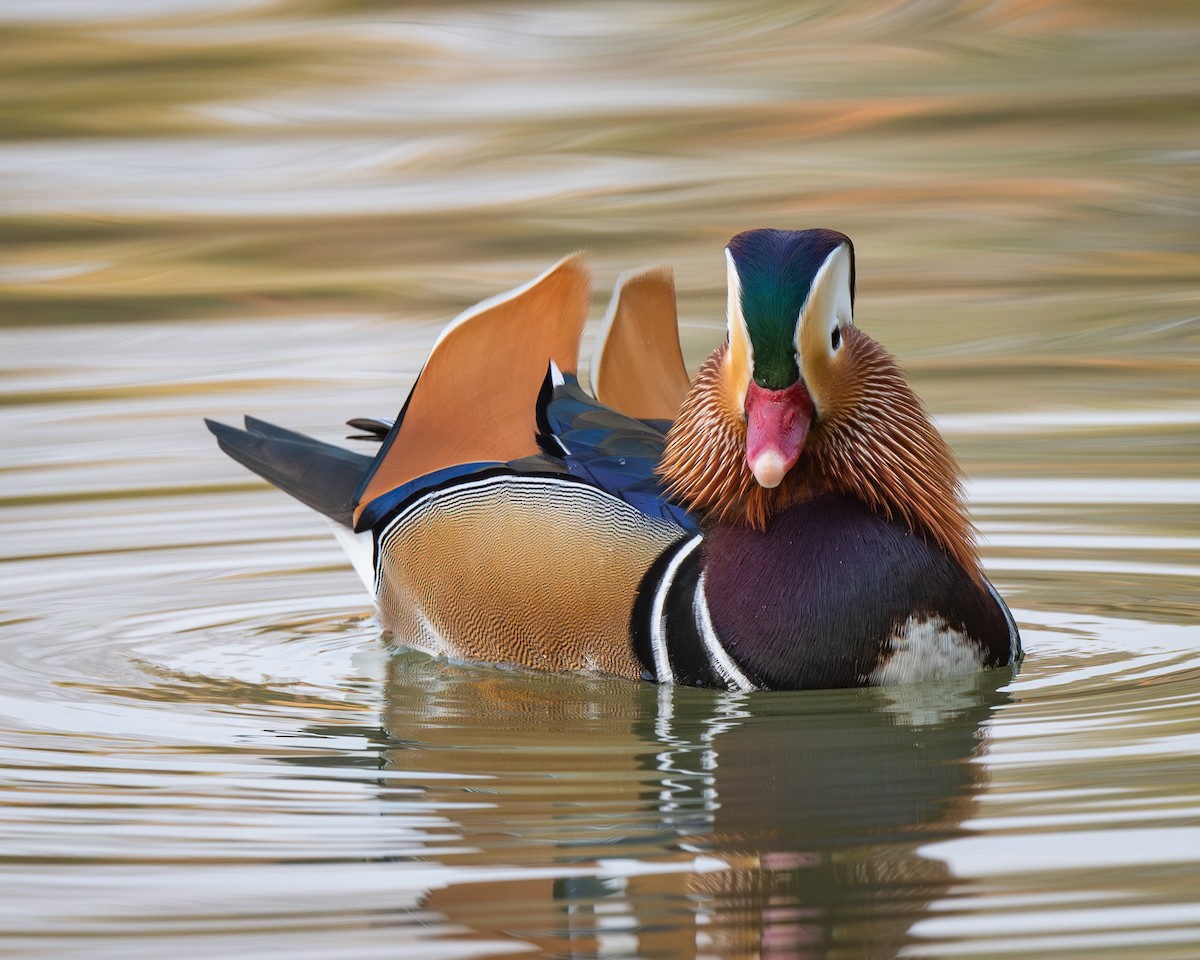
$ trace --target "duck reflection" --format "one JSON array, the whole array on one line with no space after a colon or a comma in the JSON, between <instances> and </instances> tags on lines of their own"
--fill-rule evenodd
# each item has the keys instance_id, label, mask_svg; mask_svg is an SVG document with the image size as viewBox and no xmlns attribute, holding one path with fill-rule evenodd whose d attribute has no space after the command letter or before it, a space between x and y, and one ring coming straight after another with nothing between
<instances>
[{"instance_id":1,"label":"duck reflection","mask_svg":"<svg viewBox=\"0 0 1200 960\"><path fill-rule=\"evenodd\" d=\"M385 713L384 769L413 772L403 784L421 783L424 800L451 820L444 852L431 842L429 856L480 876L431 891L422 905L452 925L516 955L672 957L826 957L889 957L909 942L907 932L951 881L943 864L920 857L918 846L959 830L981 786L982 765L967 762L982 749L988 716L1007 697L996 689L1012 675L1000 672L920 687L782 694L726 694L581 677L531 677L443 664L405 653L390 660Z\"/></svg>"}]
</instances>

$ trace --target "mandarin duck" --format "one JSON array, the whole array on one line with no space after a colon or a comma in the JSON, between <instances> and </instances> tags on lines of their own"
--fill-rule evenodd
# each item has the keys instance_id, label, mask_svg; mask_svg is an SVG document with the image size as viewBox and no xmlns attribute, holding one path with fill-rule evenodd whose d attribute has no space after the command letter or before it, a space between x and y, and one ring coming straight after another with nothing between
<instances>
[{"instance_id":1,"label":"mandarin duck","mask_svg":"<svg viewBox=\"0 0 1200 960\"><path fill-rule=\"evenodd\" d=\"M738 234L727 246L727 335L689 384L679 343L672 275L662 267L624 275L617 283L591 370L591 394L577 379L579 347L590 301L590 275L580 255L566 257L527 285L471 308L444 328L396 420L348 421L382 446L373 458L247 417L245 431L208 421L224 452L334 522L395 643L447 658L548 671L595 671L635 679L734 690L826 688L913 682L1018 663L1019 633L1007 606L983 574L954 458L890 353L853 323L855 264L851 239L833 230L755 230Z\"/></svg>"}]
</instances>

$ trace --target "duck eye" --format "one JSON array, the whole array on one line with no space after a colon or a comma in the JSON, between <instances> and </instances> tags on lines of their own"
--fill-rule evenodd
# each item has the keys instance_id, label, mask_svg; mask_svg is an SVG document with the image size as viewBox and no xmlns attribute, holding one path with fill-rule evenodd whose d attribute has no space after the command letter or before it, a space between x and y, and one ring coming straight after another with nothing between
<instances>
[{"instance_id":1,"label":"duck eye","mask_svg":"<svg viewBox=\"0 0 1200 960\"><path fill-rule=\"evenodd\" d=\"M840 347L841 341L841 335L840 326L835 325L832 329L831 336L831 343L832 349L836 351Z\"/></svg>"}]
</instances>

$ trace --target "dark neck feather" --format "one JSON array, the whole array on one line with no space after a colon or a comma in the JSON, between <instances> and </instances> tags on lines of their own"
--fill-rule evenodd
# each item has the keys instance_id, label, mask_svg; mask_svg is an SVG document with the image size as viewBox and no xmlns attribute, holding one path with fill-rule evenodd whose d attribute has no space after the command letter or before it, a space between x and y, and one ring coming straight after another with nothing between
<instances>
[{"instance_id":1,"label":"dark neck feather","mask_svg":"<svg viewBox=\"0 0 1200 960\"><path fill-rule=\"evenodd\" d=\"M718 348L703 365L669 433L659 471L671 493L713 522L741 524L765 530L771 517L790 506L827 492L850 494L884 517L898 519L916 534L941 547L977 582L982 576L972 526L961 497L959 469L951 451L933 425L889 352L853 325L846 328L846 372L839 397L819 411L800 459L777 489L762 488L754 479L745 459L745 420L723 378L725 346Z\"/></svg>"}]
</instances>

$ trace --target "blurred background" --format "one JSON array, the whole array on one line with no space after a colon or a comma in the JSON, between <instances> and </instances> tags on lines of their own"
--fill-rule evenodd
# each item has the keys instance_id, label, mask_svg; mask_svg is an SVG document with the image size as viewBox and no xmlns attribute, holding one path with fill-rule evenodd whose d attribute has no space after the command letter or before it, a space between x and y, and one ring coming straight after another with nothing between
<instances>
[{"instance_id":1,"label":"blurred background","mask_svg":"<svg viewBox=\"0 0 1200 960\"><path fill-rule=\"evenodd\" d=\"M416 3L352 0L5 0L0 1L0 840L0 954L14 956L755 956L914 956L1195 957L1200 943L1194 880L1200 861L1200 296L1200 8L1188 1L1032 0L814 2ZM441 325L474 302L526 281L572 249L592 251L597 319L619 272L653 262L674 265L686 357L693 369L723 336L726 240L753 226L838 228L856 241L859 323L897 355L964 464L989 572L1020 620L1030 658L1014 683L873 699L863 692L742 700L569 678L503 677L386 652L368 599L321 523L220 455L199 420L252 414L337 441L347 416L395 415Z\"/></svg>"}]
</instances>

